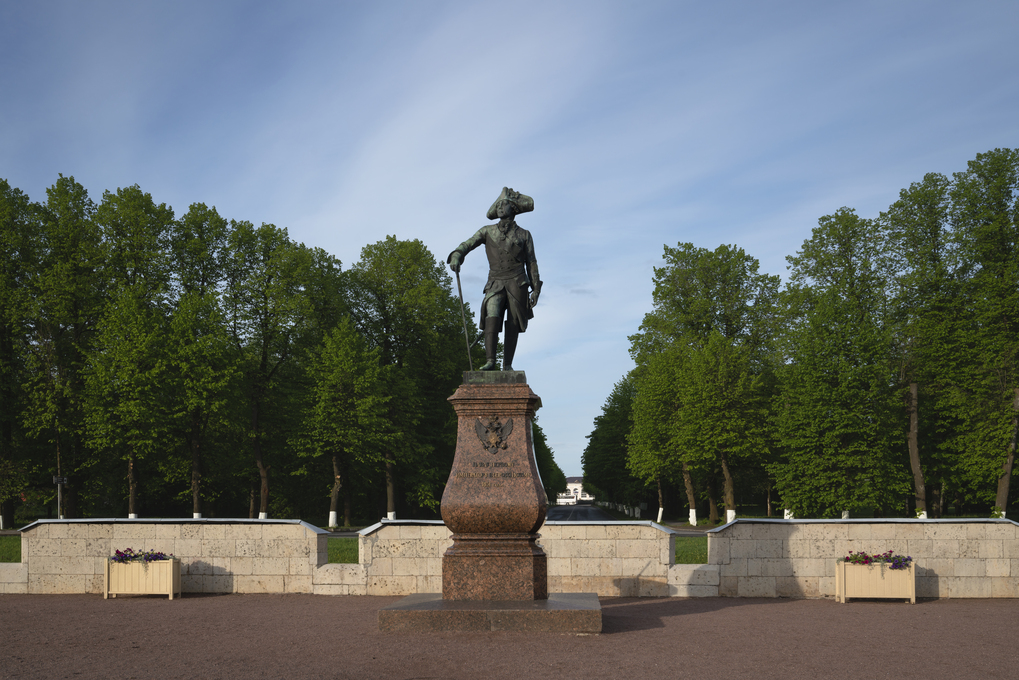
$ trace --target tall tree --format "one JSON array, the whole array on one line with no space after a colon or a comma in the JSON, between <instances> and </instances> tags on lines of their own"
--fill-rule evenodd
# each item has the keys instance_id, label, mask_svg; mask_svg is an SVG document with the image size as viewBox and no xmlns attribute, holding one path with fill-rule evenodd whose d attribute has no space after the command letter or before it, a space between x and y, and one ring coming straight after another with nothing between
<instances>
[{"instance_id":1,"label":"tall tree","mask_svg":"<svg viewBox=\"0 0 1019 680\"><path fill-rule=\"evenodd\" d=\"M344 526L351 526L351 486L354 479L366 480L393 438L395 428L388 418L387 374L395 370L393 365L381 365L379 347L369 348L348 317L344 319L326 336L313 364L314 385L313 389L314 401L308 413L304 433L297 449L307 457L328 459L331 463L333 483L331 488L328 526L337 526L339 502L342 494Z\"/></svg>"},{"instance_id":2,"label":"tall tree","mask_svg":"<svg viewBox=\"0 0 1019 680\"><path fill-rule=\"evenodd\" d=\"M407 500L418 507L436 508L441 497L441 489L451 467L456 438L456 419L446 400L455 390L460 381L460 371L467 369L467 361L463 351L459 305L451 290L452 282L444 267L419 240L402 241L391 235L384 240L364 247L358 262L347 272L345 289L354 324L371 345L379 348L382 364L394 366L390 388L401 396L390 401L390 421L400 424L399 436L394 437L383 457L388 516L396 516L398 480L404 487Z\"/></svg>"},{"instance_id":3,"label":"tall tree","mask_svg":"<svg viewBox=\"0 0 1019 680\"><path fill-rule=\"evenodd\" d=\"M31 261L28 285L31 302L27 362L30 375L25 420L31 434L43 437L52 448L49 469L59 475L70 476L70 484L65 486L63 515L77 517L78 501L85 482L74 474L85 470L89 461L85 449L82 401L84 396L83 368L105 305L106 285L101 275L104 255L100 229L94 220L95 206L84 188L71 177L61 177L47 191L47 202L39 208L35 258Z\"/></svg>"},{"instance_id":4,"label":"tall tree","mask_svg":"<svg viewBox=\"0 0 1019 680\"><path fill-rule=\"evenodd\" d=\"M994 149L969 162L967 170L954 176L952 219L957 231L967 274L964 289L972 310L971 341L973 345L969 389L960 384L961 406L966 422L965 446L975 454L970 472L975 477L997 479L994 506L1004 513L1008 504L1019 423L1019 200L1019 150Z\"/></svg>"},{"instance_id":5,"label":"tall tree","mask_svg":"<svg viewBox=\"0 0 1019 680\"><path fill-rule=\"evenodd\" d=\"M631 354L638 365L639 381L660 381L668 378L641 373L667 369L674 373L695 365L687 361L692 355L703 355L701 361L717 363L726 359L713 354L734 346L747 361L747 370L756 375L767 373L775 323L775 308L779 282L778 277L759 273L759 262L738 247L722 245L712 251L681 242L676 248L665 247L665 266L655 269L654 310L645 316L638 333L631 337ZM683 431L691 431L690 414L705 411L706 407L685 401L707 399L709 392L689 391L676 400L669 423ZM715 448L714 468L723 471L725 497L735 503L735 471L721 449ZM668 464L674 477L682 470L686 481L693 459L704 452L673 445L674 456ZM747 423L758 418L756 402L737 402L725 416ZM663 353L674 349L671 360L664 363L650 361L652 356ZM735 511L734 504L728 508L730 519ZM715 335L726 342L710 342ZM687 444L698 440L686 439Z\"/></svg>"},{"instance_id":6,"label":"tall tree","mask_svg":"<svg viewBox=\"0 0 1019 680\"><path fill-rule=\"evenodd\" d=\"M592 432L587 436L588 442L582 455L583 473L585 489L597 489L596 496L601 496L601 500L632 504L644 482L632 476L627 467L627 437L631 428L631 417L636 391L635 381L631 372L616 383L602 407L602 413L595 418Z\"/></svg>"},{"instance_id":7,"label":"tall tree","mask_svg":"<svg viewBox=\"0 0 1019 680\"><path fill-rule=\"evenodd\" d=\"M942 175L931 173L901 192L898 200L878 220L887 232L894 279L892 318L895 349L899 359L899 376L908 426L907 446L914 487L914 501L917 512L940 515L943 500L941 491L951 474L953 425L958 420L946 403L950 386L957 377L952 375L959 352L959 325L965 314L959 282L959 258L950 220L950 180ZM935 502L929 503L928 490Z\"/></svg>"},{"instance_id":8,"label":"tall tree","mask_svg":"<svg viewBox=\"0 0 1019 680\"><path fill-rule=\"evenodd\" d=\"M210 432L226 430L228 400L237 378L239 354L229 352L230 340L220 298L226 277L228 222L215 210L197 202L171 226L169 255L175 293L167 340L168 363L172 369L167 377L169 399L170 427L185 444L190 472L190 492L193 517L201 517L203 513L203 478L209 455Z\"/></svg>"},{"instance_id":9,"label":"tall tree","mask_svg":"<svg viewBox=\"0 0 1019 680\"><path fill-rule=\"evenodd\" d=\"M886 244L876 222L861 218L846 208L822 219L798 254L789 258L792 274L786 302L802 315L794 318L788 337L788 357L776 410L778 431L784 457L772 467L782 499L798 516L832 516L841 511L887 507L909 488L901 457L903 441L895 392L896 376L891 362L892 346L888 322Z\"/></svg>"},{"instance_id":10,"label":"tall tree","mask_svg":"<svg viewBox=\"0 0 1019 680\"><path fill-rule=\"evenodd\" d=\"M21 493L27 484L31 463L28 458L21 414L26 397L21 385L27 378L25 370L25 341L28 330L28 315L31 302L28 290L28 265L34 258L34 242L37 235L37 225L34 215L36 208L22 191L10 186L6 180L0 180L0 529L13 527L13 499Z\"/></svg>"},{"instance_id":11,"label":"tall tree","mask_svg":"<svg viewBox=\"0 0 1019 680\"><path fill-rule=\"evenodd\" d=\"M566 492L567 488L566 476L554 459L554 453L549 446L544 432L535 418L533 424L533 441L536 463L541 481L549 504L555 504L559 494Z\"/></svg>"},{"instance_id":12,"label":"tall tree","mask_svg":"<svg viewBox=\"0 0 1019 680\"><path fill-rule=\"evenodd\" d=\"M167 368L163 348L164 332L162 311L152 306L137 287L121 287L108 307L103 319L84 374L86 385L84 408L89 446L101 453L110 452L127 462L128 500L128 517L136 517L139 510L137 469L141 459L160 450L165 442L165 399L162 392Z\"/></svg>"},{"instance_id":13,"label":"tall tree","mask_svg":"<svg viewBox=\"0 0 1019 680\"><path fill-rule=\"evenodd\" d=\"M311 258L307 249L291 240L285 230L268 223L256 228L249 222L232 222L229 238L230 261L227 268L226 311L231 334L237 351L243 356L243 372L249 412L248 440L259 479L258 510L260 518L268 517L269 508L269 472L272 466L268 461L264 421L269 414L267 409L272 399L283 394L277 389L284 368L293 356L294 344L309 314L309 306L305 291ZM285 439L279 439L276 445L283 447Z\"/></svg>"}]
</instances>

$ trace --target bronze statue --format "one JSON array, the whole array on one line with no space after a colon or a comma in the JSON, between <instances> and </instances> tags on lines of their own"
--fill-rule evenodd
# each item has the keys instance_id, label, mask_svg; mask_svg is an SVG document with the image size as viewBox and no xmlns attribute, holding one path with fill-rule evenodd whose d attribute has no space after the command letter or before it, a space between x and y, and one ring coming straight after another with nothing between
<instances>
[{"instance_id":1,"label":"bronze statue","mask_svg":"<svg viewBox=\"0 0 1019 680\"><path fill-rule=\"evenodd\" d=\"M505 314L504 354L502 370L510 371L519 333L525 332L528 320L534 317L532 308L537 302L542 285L539 275L531 234L517 225L514 218L518 214L534 211L533 199L505 187L487 213L489 219L499 218L499 223L485 226L451 252L447 259L452 271L459 273L461 264L467 253L484 243L490 267L488 281L484 290L485 296L482 304L480 326L483 331L487 362L480 370L497 370L496 349Z\"/></svg>"}]
</instances>

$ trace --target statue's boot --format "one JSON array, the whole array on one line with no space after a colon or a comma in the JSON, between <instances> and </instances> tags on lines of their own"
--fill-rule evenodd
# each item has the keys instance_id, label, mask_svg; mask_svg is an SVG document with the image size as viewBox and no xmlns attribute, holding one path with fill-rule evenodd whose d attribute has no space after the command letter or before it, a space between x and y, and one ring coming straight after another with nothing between
<instances>
[{"instance_id":1,"label":"statue's boot","mask_svg":"<svg viewBox=\"0 0 1019 680\"><path fill-rule=\"evenodd\" d=\"M503 371L513 371L512 363L515 353L519 332L519 328L511 319L507 319L506 323L504 340L503 361Z\"/></svg>"},{"instance_id":2,"label":"statue's boot","mask_svg":"<svg viewBox=\"0 0 1019 680\"><path fill-rule=\"evenodd\" d=\"M500 317L486 317L484 333L484 344L487 361L479 370L483 371L500 370L496 360L496 356L498 343L498 334L501 329L501 321Z\"/></svg>"}]
</instances>

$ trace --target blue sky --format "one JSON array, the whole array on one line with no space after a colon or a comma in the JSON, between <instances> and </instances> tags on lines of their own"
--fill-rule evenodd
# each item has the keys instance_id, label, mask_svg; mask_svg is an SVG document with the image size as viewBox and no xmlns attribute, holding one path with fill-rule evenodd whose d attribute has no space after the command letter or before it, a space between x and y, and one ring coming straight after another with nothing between
<instances>
[{"instance_id":1,"label":"blue sky","mask_svg":"<svg viewBox=\"0 0 1019 680\"><path fill-rule=\"evenodd\" d=\"M821 217L847 205L872 218L926 172L956 173L980 151L1019 145L1019 4L1009 1L753 2L292 2L0 2L0 176L39 202L60 173L75 176L98 202L103 191L136 184L181 214L195 201L216 207L224 217L286 227L294 240L326 249L350 266L365 245L387 237L422 240L439 259L486 222L485 213L504 185L534 196L536 209L518 221L533 234L545 288L514 362L543 401L539 419L566 474L579 476L585 439L611 388L631 367L628 339L651 306L652 268L660 263L663 246L688 241L705 248L735 243L760 260L762 271L786 276L786 256L796 252ZM467 258L462 275L466 298L477 308L488 266L478 251Z\"/></svg>"}]
</instances>

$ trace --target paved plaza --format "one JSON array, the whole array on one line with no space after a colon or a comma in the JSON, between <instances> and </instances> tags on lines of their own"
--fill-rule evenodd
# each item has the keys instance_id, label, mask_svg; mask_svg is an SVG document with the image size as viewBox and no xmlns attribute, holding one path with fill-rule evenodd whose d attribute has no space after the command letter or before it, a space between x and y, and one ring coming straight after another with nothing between
<instances>
[{"instance_id":1,"label":"paved plaza","mask_svg":"<svg viewBox=\"0 0 1019 680\"><path fill-rule=\"evenodd\" d=\"M188 595L173 601L153 596L125 597L104 601L100 595L4 595L0 597L0 678L353 678L470 680L543 678L809 678L1014 678L1019 672L1019 646L1015 642L1019 600L936 600L910 605L897 602L865 601L841 605L828 600L740 599L730 598L680 599L602 598L604 633L586 636L512 633L383 634L378 631L377 610L399 597L333 597L306 595Z\"/></svg>"}]
</instances>

